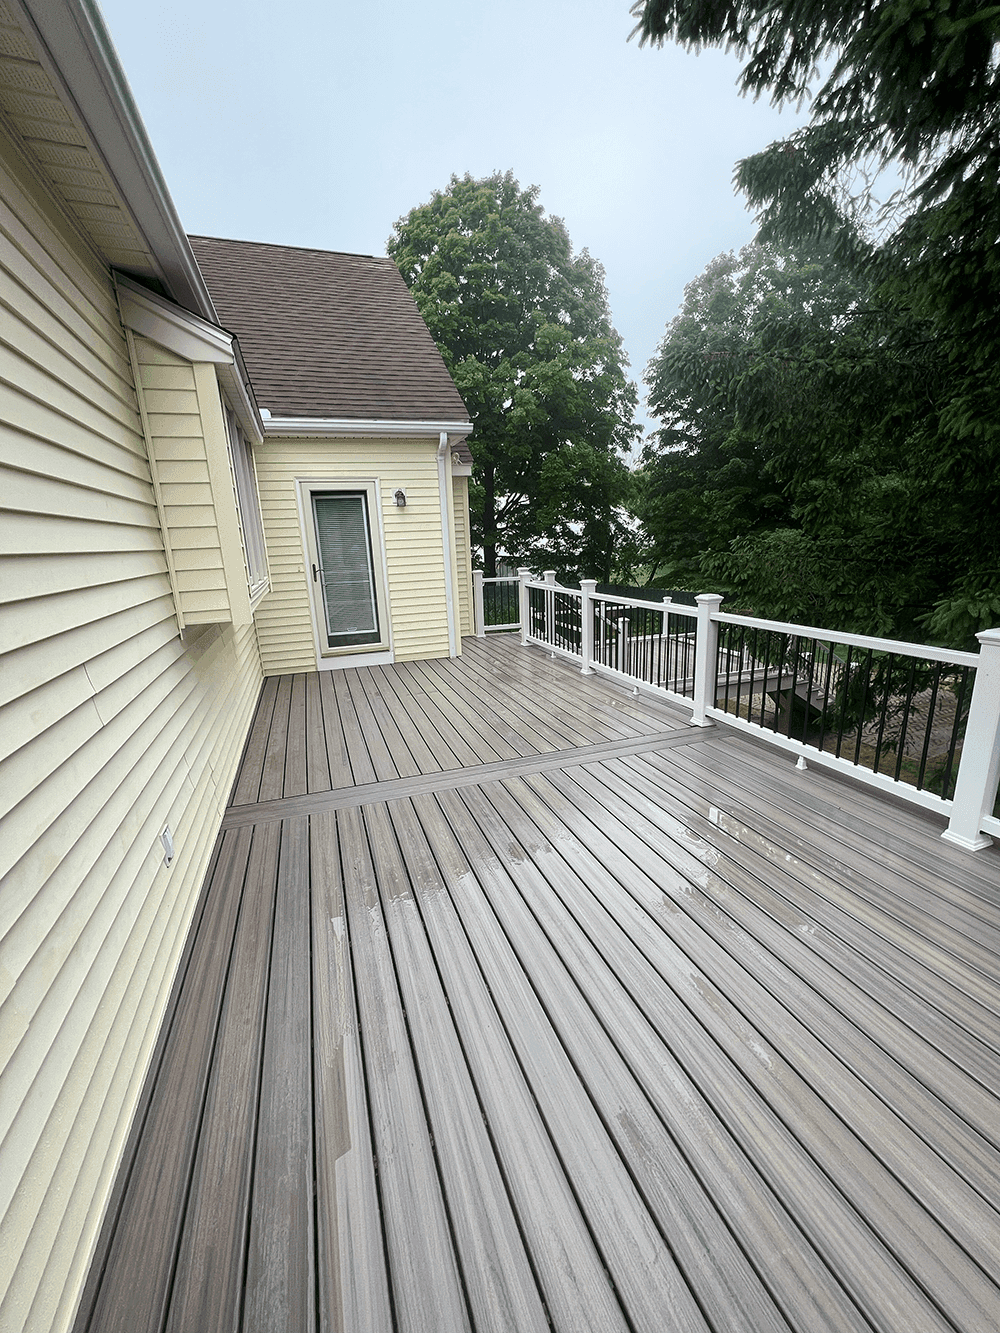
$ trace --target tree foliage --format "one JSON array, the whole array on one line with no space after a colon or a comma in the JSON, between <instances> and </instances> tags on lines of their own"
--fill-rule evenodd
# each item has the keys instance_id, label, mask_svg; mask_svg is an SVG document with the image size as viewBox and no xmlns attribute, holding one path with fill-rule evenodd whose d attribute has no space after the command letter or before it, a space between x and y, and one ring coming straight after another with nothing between
<instances>
[{"instance_id":1,"label":"tree foliage","mask_svg":"<svg viewBox=\"0 0 1000 1333\"><path fill-rule=\"evenodd\" d=\"M497 552L551 566L565 576L608 575L616 539L617 509L629 483L623 457L638 432L633 422L636 397L619 336L612 327L601 266L585 250L574 254L564 223L543 213L535 186L523 190L508 171L480 179L453 176L448 187L398 221L386 248L400 269L470 411L475 428L470 442L474 460L472 503L476 542L484 547L486 573L494 573Z\"/></svg>"},{"instance_id":2,"label":"tree foliage","mask_svg":"<svg viewBox=\"0 0 1000 1333\"><path fill-rule=\"evenodd\" d=\"M798 253L755 242L736 255L720 255L687 290L683 309L671 324L646 372L651 408L665 423L644 452L642 517L658 540L657 554L670 578L724 586L761 613L875 633L904 632L943 593L958 550L965 544L964 523L951 518L952 501L932 481L918 446L947 378L923 327L874 302L870 283L819 247Z\"/></svg>"},{"instance_id":3,"label":"tree foliage","mask_svg":"<svg viewBox=\"0 0 1000 1333\"><path fill-rule=\"evenodd\" d=\"M955 0L873 0L833 4L831 0L643 0L634 7L643 41L730 46L743 59L742 88L778 101L812 97L810 124L737 166L736 181L758 212L759 240L797 253L819 253L859 290L840 325L825 329L821 317L797 359L766 360L732 377L727 393L739 403L738 422L766 454L763 476L788 502L789 528L733 524L730 548L707 561L721 577L756 557L799 572L804 589L859 618L866 594L889 629L904 630L915 621L941 641L957 642L997 619L1000 428L997 369L1000 340L1000 8ZM901 186L880 209L873 194L887 172L898 172ZM837 482L851 437L856 441L851 486ZM774 337L784 345L790 327L787 310L776 321ZM869 574L852 593L848 584L864 572L854 558L865 551ZM754 416L754 404L766 404L770 422Z\"/></svg>"}]
</instances>

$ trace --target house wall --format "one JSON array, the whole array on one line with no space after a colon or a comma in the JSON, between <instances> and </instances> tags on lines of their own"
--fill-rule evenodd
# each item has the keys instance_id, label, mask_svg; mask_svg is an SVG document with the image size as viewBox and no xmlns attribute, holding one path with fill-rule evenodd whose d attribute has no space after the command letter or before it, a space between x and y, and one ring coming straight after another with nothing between
<instances>
[{"instance_id":1,"label":"house wall","mask_svg":"<svg viewBox=\"0 0 1000 1333\"><path fill-rule=\"evenodd\" d=\"M0 482L3 605L0 609L0 877L0 1329L61 1330L70 1325L259 689L261 671L252 622L197 626L179 634L128 352L109 273L52 202L6 139L0 141ZM176 860L166 868L158 836L167 823L175 833Z\"/></svg>"},{"instance_id":2,"label":"house wall","mask_svg":"<svg viewBox=\"0 0 1000 1333\"><path fill-rule=\"evenodd\" d=\"M453 487L456 541L455 545L460 635L470 635L475 633L472 579L471 536L469 505L469 478L465 476L452 476Z\"/></svg>"},{"instance_id":3,"label":"house wall","mask_svg":"<svg viewBox=\"0 0 1000 1333\"><path fill-rule=\"evenodd\" d=\"M249 618L249 603L239 571L243 560L235 509L219 390L212 365L192 363L146 338L136 336L134 342L142 406L151 444L151 464L158 484L166 532L167 556L172 562L178 597L186 624L222 623Z\"/></svg>"},{"instance_id":4,"label":"house wall","mask_svg":"<svg viewBox=\"0 0 1000 1333\"><path fill-rule=\"evenodd\" d=\"M255 613L264 672L269 675L316 669L316 649L312 625L306 562L295 484L296 478L379 478L395 661L448 655L449 647L436 440L376 439L266 439L254 451L268 553L271 592L263 598ZM407 491L407 506L399 509L392 496L399 486Z\"/></svg>"}]
</instances>

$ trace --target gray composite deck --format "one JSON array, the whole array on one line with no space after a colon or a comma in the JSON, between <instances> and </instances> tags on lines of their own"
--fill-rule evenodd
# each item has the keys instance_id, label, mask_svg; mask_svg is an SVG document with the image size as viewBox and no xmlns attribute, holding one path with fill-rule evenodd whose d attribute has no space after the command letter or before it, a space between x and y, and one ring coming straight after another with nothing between
<instances>
[{"instance_id":1,"label":"gray composite deck","mask_svg":"<svg viewBox=\"0 0 1000 1333\"><path fill-rule=\"evenodd\" d=\"M721 728L692 729L678 712L503 638L464 641L463 658L267 681L77 1328L95 1333L356 1330L642 1333L995 1330L1000 1324L1000 859L995 849L972 856L941 842L936 821L822 773L796 771L791 760Z\"/></svg>"}]
</instances>

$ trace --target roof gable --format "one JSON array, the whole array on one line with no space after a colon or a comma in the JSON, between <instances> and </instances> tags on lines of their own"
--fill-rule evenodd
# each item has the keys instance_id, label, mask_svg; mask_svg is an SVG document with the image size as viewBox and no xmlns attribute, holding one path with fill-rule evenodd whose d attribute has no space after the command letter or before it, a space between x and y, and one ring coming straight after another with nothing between
<instances>
[{"instance_id":1,"label":"roof gable","mask_svg":"<svg viewBox=\"0 0 1000 1333\"><path fill-rule=\"evenodd\" d=\"M261 243L192 236L190 241L219 314L220 323L238 337L260 407L279 417L406 421L468 420L468 413L423 320L395 264L390 259Z\"/></svg>"}]
</instances>

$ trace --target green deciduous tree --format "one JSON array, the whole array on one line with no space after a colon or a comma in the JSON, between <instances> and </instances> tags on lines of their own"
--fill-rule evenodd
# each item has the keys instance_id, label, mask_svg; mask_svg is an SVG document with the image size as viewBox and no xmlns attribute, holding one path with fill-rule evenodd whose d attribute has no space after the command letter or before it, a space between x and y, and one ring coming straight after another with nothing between
<instances>
[{"instance_id":1,"label":"green deciduous tree","mask_svg":"<svg viewBox=\"0 0 1000 1333\"><path fill-rule=\"evenodd\" d=\"M925 325L877 303L871 283L820 248L795 252L755 243L736 255L719 256L687 290L683 311L671 324L646 372L651 407L665 422L644 453L642 517L658 540L658 558L668 565L667 577L727 587L759 613L864 632L915 633L921 616L953 586L956 566L969 546L966 511L928 470L924 443L948 394L949 371Z\"/></svg>"},{"instance_id":2,"label":"green deciduous tree","mask_svg":"<svg viewBox=\"0 0 1000 1333\"><path fill-rule=\"evenodd\" d=\"M832 408L834 391L847 429L855 432L869 471L869 501L877 510L880 492L895 518L882 547L870 546L870 588L891 584L901 542L921 545L929 558L915 561L929 577L888 597L901 607L909 597L932 600L912 612L935 637L957 643L975 629L995 622L1000 554L1000 421L997 370L1000 336L1000 6L953 0L642 0L633 7L643 40L730 46L744 61L742 89L780 101L812 96L810 124L738 165L736 181L758 211L759 239L798 249L818 246L867 291L860 308L879 313L866 322L853 317L837 339L838 352L815 349L811 372L786 377L789 392ZM820 453L812 515L836 511L837 487L822 485L830 437L822 424L795 443L804 467ZM782 482L808 536L808 504L778 460L781 446L772 430L767 476ZM849 525L869 510L854 505L828 554L831 558L876 529ZM882 209L873 200L873 180L896 171L902 184ZM841 571L793 562L818 587L841 581ZM877 398L861 411L865 399L850 365L865 366ZM744 561L754 548L752 531L736 536ZM790 551L770 539L777 569ZM741 424L746 428L749 384L743 381Z\"/></svg>"},{"instance_id":3,"label":"green deciduous tree","mask_svg":"<svg viewBox=\"0 0 1000 1333\"><path fill-rule=\"evenodd\" d=\"M575 254L562 221L545 215L535 186L522 190L509 171L478 180L466 174L398 221L386 248L400 269L468 407L474 424L472 506L476 541L483 546L487 575L493 575L498 552L554 567L564 576L609 575L615 545L618 507L629 483L623 458L639 431L632 421L636 400L620 339L611 322L601 266L585 250Z\"/></svg>"}]
</instances>

